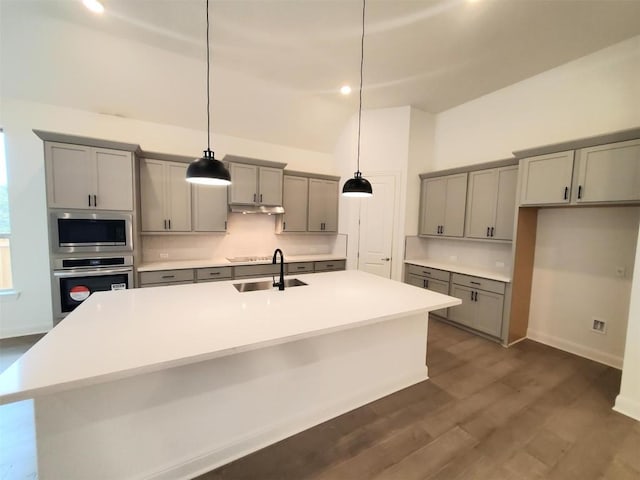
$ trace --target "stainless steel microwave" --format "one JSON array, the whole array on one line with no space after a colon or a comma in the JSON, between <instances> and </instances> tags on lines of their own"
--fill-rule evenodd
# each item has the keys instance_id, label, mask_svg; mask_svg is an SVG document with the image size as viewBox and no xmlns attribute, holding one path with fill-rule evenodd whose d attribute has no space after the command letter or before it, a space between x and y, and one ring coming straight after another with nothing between
<instances>
[{"instance_id":1,"label":"stainless steel microwave","mask_svg":"<svg viewBox=\"0 0 640 480\"><path fill-rule=\"evenodd\" d=\"M106 252L127 252L133 250L132 237L132 214L98 213L52 212L50 219L51 248L53 253L83 253Z\"/></svg>"}]
</instances>

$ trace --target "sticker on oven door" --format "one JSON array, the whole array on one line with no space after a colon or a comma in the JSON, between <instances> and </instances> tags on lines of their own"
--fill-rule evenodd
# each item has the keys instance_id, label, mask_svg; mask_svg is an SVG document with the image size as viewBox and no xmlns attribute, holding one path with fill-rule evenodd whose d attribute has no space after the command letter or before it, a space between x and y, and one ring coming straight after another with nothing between
<instances>
[{"instance_id":1,"label":"sticker on oven door","mask_svg":"<svg viewBox=\"0 0 640 480\"><path fill-rule=\"evenodd\" d=\"M111 284L111 290L122 290L126 289L126 283L118 283L114 284Z\"/></svg>"},{"instance_id":2,"label":"sticker on oven door","mask_svg":"<svg viewBox=\"0 0 640 480\"><path fill-rule=\"evenodd\" d=\"M69 296L75 301L81 302L88 298L91 292L88 287L80 285L74 286L69 290Z\"/></svg>"}]
</instances>

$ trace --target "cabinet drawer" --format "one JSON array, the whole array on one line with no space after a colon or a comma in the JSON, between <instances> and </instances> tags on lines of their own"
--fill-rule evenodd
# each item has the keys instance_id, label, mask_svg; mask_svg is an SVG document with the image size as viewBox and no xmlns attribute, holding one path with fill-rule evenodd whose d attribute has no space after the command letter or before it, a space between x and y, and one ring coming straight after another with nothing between
<instances>
[{"instance_id":1,"label":"cabinet drawer","mask_svg":"<svg viewBox=\"0 0 640 480\"><path fill-rule=\"evenodd\" d=\"M201 268L196 270L196 279L198 282L219 280L228 279L232 279L232 267L211 267L209 268Z\"/></svg>"},{"instance_id":2,"label":"cabinet drawer","mask_svg":"<svg viewBox=\"0 0 640 480\"><path fill-rule=\"evenodd\" d=\"M314 266L313 262L299 262L293 263L286 264L286 274L303 273L308 272L310 273L314 271Z\"/></svg>"},{"instance_id":3,"label":"cabinet drawer","mask_svg":"<svg viewBox=\"0 0 640 480\"><path fill-rule=\"evenodd\" d=\"M141 285L150 284L184 282L194 282L194 273L193 269L181 269L179 270L169 270L145 272L140 272L140 281Z\"/></svg>"},{"instance_id":4,"label":"cabinet drawer","mask_svg":"<svg viewBox=\"0 0 640 480\"><path fill-rule=\"evenodd\" d=\"M411 264L407 264L408 267L407 270L409 274L417 275L426 277L432 279L448 282L450 278L450 272L442 270Z\"/></svg>"},{"instance_id":5,"label":"cabinet drawer","mask_svg":"<svg viewBox=\"0 0 640 480\"><path fill-rule=\"evenodd\" d=\"M330 271L339 270L344 270L346 265L346 260L338 260L336 261L324 261L314 262L314 272Z\"/></svg>"},{"instance_id":6,"label":"cabinet drawer","mask_svg":"<svg viewBox=\"0 0 640 480\"><path fill-rule=\"evenodd\" d=\"M471 276L454 273L452 279L452 283L469 287L475 289L483 290L504 295L505 291L505 283L484 278Z\"/></svg>"},{"instance_id":7,"label":"cabinet drawer","mask_svg":"<svg viewBox=\"0 0 640 480\"><path fill-rule=\"evenodd\" d=\"M235 271L235 278L247 277L266 276L279 274L280 270L280 264L259 264L257 265L242 265L234 267Z\"/></svg>"},{"instance_id":8,"label":"cabinet drawer","mask_svg":"<svg viewBox=\"0 0 640 480\"><path fill-rule=\"evenodd\" d=\"M164 282L148 284L142 284L138 287L141 288L149 288L154 287L169 286L173 286L186 284L190 284L194 283L191 281L180 281L178 282Z\"/></svg>"}]
</instances>

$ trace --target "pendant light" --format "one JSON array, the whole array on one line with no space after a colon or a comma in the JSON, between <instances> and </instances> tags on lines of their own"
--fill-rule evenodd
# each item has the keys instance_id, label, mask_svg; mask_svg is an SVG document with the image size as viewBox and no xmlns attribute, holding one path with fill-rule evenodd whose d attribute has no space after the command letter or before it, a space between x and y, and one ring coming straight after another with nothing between
<instances>
[{"instance_id":1,"label":"pendant light","mask_svg":"<svg viewBox=\"0 0 640 480\"><path fill-rule=\"evenodd\" d=\"M359 167L361 140L361 132L362 98L363 74L364 46L365 24L365 16L366 0L363 0L362 19L361 55L360 70L359 108L358 113L358 134L357 157L357 170L354 174L354 177L345 182L342 191L342 195L346 197L370 197L373 195L371 183L363 177Z\"/></svg>"},{"instance_id":2,"label":"pendant light","mask_svg":"<svg viewBox=\"0 0 640 480\"><path fill-rule=\"evenodd\" d=\"M186 180L191 183L207 185L225 186L231 184L231 180L229 172L222 162L214 158L214 153L210 148L210 82L209 27L209 0L206 0L206 37L207 67L207 84L206 88L207 94L207 147L202 157L195 160L189 164L186 174Z\"/></svg>"}]
</instances>

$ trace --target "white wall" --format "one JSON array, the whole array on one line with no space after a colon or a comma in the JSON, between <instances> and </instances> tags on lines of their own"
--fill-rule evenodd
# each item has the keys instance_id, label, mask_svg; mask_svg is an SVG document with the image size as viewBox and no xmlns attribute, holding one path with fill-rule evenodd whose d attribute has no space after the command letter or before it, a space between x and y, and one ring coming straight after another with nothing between
<instances>
[{"instance_id":1,"label":"white wall","mask_svg":"<svg viewBox=\"0 0 640 480\"><path fill-rule=\"evenodd\" d=\"M640 268L634 270L628 323L621 388L620 393L616 399L616 403L614 409L622 413L631 416L640 422ZM635 264L640 266L640 248L636 248L635 260ZM640 240L640 226L637 235Z\"/></svg>"},{"instance_id":2,"label":"white wall","mask_svg":"<svg viewBox=\"0 0 640 480\"><path fill-rule=\"evenodd\" d=\"M406 188L408 176L412 107L402 107L362 111L362 115L360 168L365 178L369 176L389 174L396 176L395 222L397 226L394 232L392 252L392 278L401 279L403 265L405 226L407 215L407 203ZM357 268L358 234L358 221L360 204L368 199L345 198L340 197L340 220L339 231L349 235L347 268ZM356 169L357 147L357 116L355 116L344 129L338 141L334 155L337 168L344 181L352 176ZM418 111L412 118L416 125L428 125L428 117L423 118Z\"/></svg>"},{"instance_id":3,"label":"white wall","mask_svg":"<svg viewBox=\"0 0 640 480\"><path fill-rule=\"evenodd\" d=\"M513 151L640 126L640 35L631 39L543 73L437 115L434 170L495 160L510 157Z\"/></svg>"},{"instance_id":4,"label":"white wall","mask_svg":"<svg viewBox=\"0 0 640 480\"><path fill-rule=\"evenodd\" d=\"M564 208L539 210L535 257L535 270L532 288L532 300L529 321L528 337L618 368L622 366L629 311L629 303L640 212L640 207L604 207L600 208ZM607 322L607 331L605 335L590 331L593 317ZM625 269L622 277L615 272L618 268Z\"/></svg>"},{"instance_id":5,"label":"white wall","mask_svg":"<svg viewBox=\"0 0 640 480\"><path fill-rule=\"evenodd\" d=\"M206 132L198 131L41 104L31 103L2 97L2 117L0 121L5 131L8 168L10 209L12 232L11 246L14 286L20 293L19 298L3 298L0 304L0 338L45 331L51 327L51 310L43 147L42 141L31 131L36 129L140 144L146 150L198 157L206 146ZM215 134L212 143L217 157L221 158L227 153L289 163L287 168L320 173L335 174L332 155Z\"/></svg>"},{"instance_id":6,"label":"white wall","mask_svg":"<svg viewBox=\"0 0 640 480\"><path fill-rule=\"evenodd\" d=\"M633 38L439 114L436 118L435 156L434 169L441 169L505 158L517 150L640 126L640 109L638 103L640 96L640 35ZM553 265L541 265L537 260L534 267L534 282L538 290L546 282L557 284L567 274ZM637 350L624 362L624 380L631 383L640 377L640 363L634 355L638 355ZM582 231L583 238L597 238L599 233L597 210L585 210L581 215L592 216L592 221ZM591 285L591 273L586 265L577 265L571 276L575 284ZM608 285L610 293L624 303L623 297L629 298L629 283L622 281ZM637 309L630 312L628 334L637 336L626 342L640 343L638 332L639 315ZM543 312L548 301L543 295L533 295L531 307L533 312ZM564 311L582 301L581 296L572 295L558 301ZM627 390L623 383L623 389L632 401L640 405L640 391L631 384ZM617 346L602 345L599 354L617 356L621 353ZM640 303L637 272L631 295L632 304ZM550 218L543 213L541 223L543 240ZM578 330L584 326L581 318L572 328ZM593 258L600 258L602 251L592 251ZM567 322L566 318L555 317L556 322ZM535 323L542 330L543 324ZM543 333L554 334L547 329ZM623 315L619 310L614 315ZM624 231L631 227L627 224Z\"/></svg>"}]
</instances>

